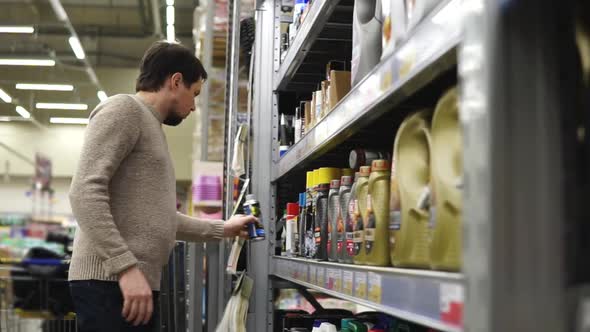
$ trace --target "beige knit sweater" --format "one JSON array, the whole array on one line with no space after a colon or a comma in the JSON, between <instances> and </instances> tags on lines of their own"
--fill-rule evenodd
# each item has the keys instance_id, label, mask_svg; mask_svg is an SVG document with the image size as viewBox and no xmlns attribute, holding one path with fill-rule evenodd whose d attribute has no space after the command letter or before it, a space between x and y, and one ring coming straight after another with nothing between
<instances>
[{"instance_id":1,"label":"beige knit sweater","mask_svg":"<svg viewBox=\"0 0 590 332\"><path fill-rule=\"evenodd\" d=\"M176 212L176 196L175 175L162 124L163 116L135 95L115 95L97 106L90 116L90 121L85 133L85 139L77 170L71 185L70 200L73 212L79 226L75 236L74 249L69 272L69 280L94 280L117 281L119 273L133 266L138 266L145 275L152 289L159 290L162 268L167 262L176 240L203 241L223 238L223 222L196 219Z\"/></svg>"}]
</instances>

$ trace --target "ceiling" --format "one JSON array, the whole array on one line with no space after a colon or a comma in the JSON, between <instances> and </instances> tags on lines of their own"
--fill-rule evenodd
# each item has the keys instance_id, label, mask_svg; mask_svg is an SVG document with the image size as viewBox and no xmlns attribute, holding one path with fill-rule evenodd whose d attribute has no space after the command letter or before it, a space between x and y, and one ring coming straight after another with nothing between
<instances>
[{"instance_id":1,"label":"ceiling","mask_svg":"<svg viewBox=\"0 0 590 332\"><path fill-rule=\"evenodd\" d=\"M99 102L97 95L98 88L91 81L85 70L84 63L76 58L68 42L71 35L67 27L58 20L48 0L0 0L0 25L34 25L35 34L0 34L0 58L50 57L56 60L57 65L53 67L0 66L0 87L15 99L15 103L23 106L32 113L34 118L41 123L46 124L51 116L87 117L89 113ZM144 52L152 42L163 39L166 28L166 0L60 0L80 40L90 64L95 70L99 80L107 94L120 93L107 82L116 81L118 77L105 79L102 69L109 68L111 77L113 72L112 68L121 68L121 80L135 80L123 69L136 68ZM175 27L177 40L192 49L193 12L199 0L175 0ZM38 91L15 90L15 83L38 83L71 84L75 87L73 92ZM37 102L87 103L88 111L36 110L32 106ZM214 54L220 58L225 58L225 32L216 25ZM0 101L0 116L17 116L14 105L4 103ZM216 0L221 9L217 15L227 15L224 0ZM217 22L224 18L215 18Z\"/></svg>"}]
</instances>

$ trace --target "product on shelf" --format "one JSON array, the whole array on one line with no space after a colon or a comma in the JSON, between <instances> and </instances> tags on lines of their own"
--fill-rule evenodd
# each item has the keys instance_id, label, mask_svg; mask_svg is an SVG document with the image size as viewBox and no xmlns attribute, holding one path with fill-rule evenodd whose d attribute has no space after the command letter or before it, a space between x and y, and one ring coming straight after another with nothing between
<instances>
[{"instance_id":1,"label":"product on shelf","mask_svg":"<svg viewBox=\"0 0 590 332\"><path fill-rule=\"evenodd\" d=\"M288 203L287 206L286 229L286 252L288 256L293 256L296 254L298 237L298 225L299 203Z\"/></svg>"},{"instance_id":2,"label":"product on shelf","mask_svg":"<svg viewBox=\"0 0 590 332\"><path fill-rule=\"evenodd\" d=\"M390 264L389 253L389 243L388 236L389 214L390 178L390 166L388 160L375 160L372 164L370 178L369 176L367 203L367 218L364 225L365 249L365 262L367 265L380 266L386 266Z\"/></svg>"},{"instance_id":3,"label":"product on shelf","mask_svg":"<svg viewBox=\"0 0 590 332\"><path fill-rule=\"evenodd\" d=\"M344 168L342 169L341 170L341 175L342 177L347 176L353 177L355 173L355 170L350 168Z\"/></svg>"},{"instance_id":4,"label":"product on shelf","mask_svg":"<svg viewBox=\"0 0 590 332\"><path fill-rule=\"evenodd\" d=\"M314 235L316 247L316 253L314 258L321 260L327 260L328 258L327 244L328 238L328 198L331 180L340 178L340 169L327 167L325 168L320 168L318 173L317 182L317 192L315 200L315 218Z\"/></svg>"},{"instance_id":5,"label":"product on shelf","mask_svg":"<svg viewBox=\"0 0 590 332\"><path fill-rule=\"evenodd\" d=\"M371 171L371 166L361 166L359 173L359 177L357 182L356 193L357 198L356 201L356 208L355 215L358 214L358 217L355 216L356 221L354 229L354 255L353 260L355 264L365 264L364 235L364 222L367 218L367 206L368 188L369 178Z\"/></svg>"},{"instance_id":6,"label":"product on shelf","mask_svg":"<svg viewBox=\"0 0 590 332\"><path fill-rule=\"evenodd\" d=\"M371 166L373 161L381 159L390 160L390 153L384 151L372 150L360 148L356 148L351 151L349 155L349 167L355 170L359 170L361 166Z\"/></svg>"},{"instance_id":7,"label":"product on shelf","mask_svg":"<svg viewBox=\"0 0 590 332\"><path fill-rule=\"evenodd\" d=\"M260 203L258 202L253 194L248 194L244 203L244 211L247 215L251 215L258 218L258 222L248 224L248 231L250 240L257 241L265 239L265 231L261 219L262 217L260 209Z\"/></svg>"},{"instance_id":8,"label":"product on shelf","mask_svg":"<svg viewBox=\"0 0 590 332\"><path fill-rule=\"evenodd\" d=\"M302 135L302 129L301 131L302 125L301 109L300 107L296 107L294 122L294 144L295 144L301 139Z\"/></svg>"},{"instance_id":9,"label":"product on shelf","mask_svg":"<svg viewBox=\"0 0 590 332\"><path fill-rule=\"evenodd\" d=\"M280 120L280 133L279 131L280 138L279 136L280 142L280 155L281 157L286 153L289 148L290 144L289 139L289 131L287 122L284 114L282 114Z\"/></svg>"},{"instance_id":10,"label":"product on shelf","mask_svg":"<svg viewBox=\"0 0 590 332\"><path fill-rule=\"evenodd\" d=\"M406 19L407 25L407 31L409 31L413 28L440 3L443 1L441 0L405 0Z\"/></svg>"},{"instance_id":11,"label":"product on shelf","mask_svg":"<svg viewBox=\"0 0 590 332\"><path fill-rule=\"evenodd\" d=\"M432 269L450 270L455 271L461 269L461 256L462 246L461 242L462 198L462 135L459 120L459 113L457 89L453 88L444 95L438 103L433 117L431 133L432 137L431 168L434 192L433 198L436 220L430 251Z\"/></svg>"},{"instance_id":12,"label":"product on shelf","mask_svg":"<svg viewBox=\"0 0 590 332\"><path fill-rule=\"evenodd\" d=\"M304 104L304 110L303 115L304 113L304 131L303 129L304 134L310 131L313 127L315 123L315 119L314 114L312 110L312 101L305 101Z\"/></svg>"},{"instance_id":13,"label":"product on shelf","mask_svg":"<svg viewBox=\"0 0 590 332\"><path fill-rule=\"evenodd\" d=\"M351 263L352 261L348 259L348 255L346 251L346 223L349 218L348 215L351 192L353 181L352 177L344 174L348 173L343 170L340 185L338 197L339 198L340 216L337 222L337 243L336 247L337 253L337 260L342 263Z\"/></svg>"},{"instance_id":14,"label":"product on shelf","mask_svg":"<svg viewBox=\"0 0 590 332\"><path fill-rule=\"evenodd\" d=\"M430 145L427 116L427 111L421 111L406 118L398 130L394 146L395 174L392 180L390 208L395 210L390 212L394 218L390 226L393 242L390 242L391 261L394 266L405 267L428 268L430 263L429 253L430 215L429 211L419 204L421 194L427 189L430 183ZM394 211L401 205L401 216Z\"/></svg>"},{"instance_id":15,"label":"product on shelf","mask_svg":"<svg viewBox=\"0 0 590 332\"><path fill-rule=\"evenodd\" d=\"M296 240L297 242L295 252L297 256L304 256L304 239L305 229L306 207L306 193L299 193L299 201L298 226L298 232L297 230L298 235Z\"/></svg>"},{"instance_id":16,"label":"product on shelf","mask_svg":"<svg viewBox=\"0 0 590 332\"><path fill-rule=\"evenodd\" d=\"M353 18L353 46L351 66L351 85L355 86L379 63L382 49L381 33L382 31L381 0L356 0L354 5Z\"/></svg>"},{"instance_id":17,"label":"product on shelf","mask_svg":"<svg viewBox=\"0 0 590 332\"><path fill-rule=\"evenodd\" d=\"M406 23L405 0L382 0L383 27L382 28L382 46L383 50L382 54L382 58L392 54L399 42L405 37L406 31Z\"/></svg>"},{"instance_id":18,"label":"product on shelf","mask_svg":"<svg viewBox=\"0 0 590 332\"><path fill-rule=\"evenodd\" d=\"M357 194L358 180L360 177L360 173L356 172L353 184L350 191L350 195L349 202L347 208L348 209L345 221L345 247L342 254L340 262L345 263L353 263L353 258L355 254L354 236L355 228L357 221L360 217L360 214L358 208L358 198Z\"/></svg>"},{"instance_id":19,"label":"product on shelf","mask_svg":"<svg viewBox=\"0 0 590 332\"><path fill-rule=\"evenodd\" d=\"M316 124L320 122L323 117L323 95L322 90L320 85L320 89L315 92L314 93L315 109L314 107L315 113L315 118Z\"/></svg>"},{"instance_id":20,"label":"product on shelf","mask_svg":"<svg viewBox=\"0 0 590 332\"><path fill-rule=\"evenodd\" d=\"M315 236L317 201L316 199L317 195L317 191L318 187L317 182L319 178L319 169L317 169L312 172L312 188L307 202L308 206L308 216L306 222L306 226L308 229L306 232L306 257L310 258L314 258L316 254L317 248L316 243Z\"/></svg>"},{"instance_id":21,"label":"product on shelf","mask_svg":"<svg viewBox=\"0 0 590 332\"><path fill-rule=\"evenodd\" d=\"M328 240L327 244L328 258L329 261L336 262L338 261L338 235L340 231L339 225L342 225L341 219L340 208L340 201L339 197L340 187L340 180L332 180L330 184L330 189L328 199Z\"/></svg>"},{"instance_id":22,"label":"product on shelf","mask_svg":"<svg viewBox=\"0 0 590 332\"><path fill-rule=\"evenodd\" d=\"M311 213L312 209L312 205L313 199L312 200L313 180L313 171L308 171L306 174L306 191L304 194L305 197L304 204L302 204L303 212L302 210L301 218L299 223L300 227L300 255L304 257L308 257L308 246L307 239L311 236L308 234L313 233L313 218Z\"/></svg>"}]
</instances>

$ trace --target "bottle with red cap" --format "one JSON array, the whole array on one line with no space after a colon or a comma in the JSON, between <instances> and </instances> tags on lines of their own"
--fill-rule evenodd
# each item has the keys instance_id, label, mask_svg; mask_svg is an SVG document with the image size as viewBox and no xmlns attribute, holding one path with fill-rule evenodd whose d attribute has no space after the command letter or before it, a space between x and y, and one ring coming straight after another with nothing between
<instances>
[{"instance_id":1,"label":"bottle with red cap","mask_svg":"<svg viewBox=\"0 0 590 332\"><path fill-rule=\"evenodd\" d=\"M298 228L297 221L299 213L299 203L287 203L286 228L286 252L288 256L293 256L296 254L296 250L298 239Z\"/></svg>"}]
</instances>

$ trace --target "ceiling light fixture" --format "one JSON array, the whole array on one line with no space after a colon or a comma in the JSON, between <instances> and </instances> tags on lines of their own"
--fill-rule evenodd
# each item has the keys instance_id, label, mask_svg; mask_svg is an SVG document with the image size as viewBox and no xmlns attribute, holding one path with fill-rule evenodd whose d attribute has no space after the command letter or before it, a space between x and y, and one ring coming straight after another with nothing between
<instances>
[{"instance_id":1,"label":"ceiling light fixture","mask_svg":"<svg viewBox=\"0 0 590 332\"><path fill-rule=\"evenodd\" d=\"M54 60L44 59L0 59L0 65L21 66L55 66L55 62Z\"/></svg>"},{"instance_id":2,"label":"ceiling light fixture","mask_svg":"<svg viewBox=\"0 0 590 332\"><path fill-rule=\"evenodd\" d=\"M55 124L88 124L90 119L86 118L71 118L65 117L67 118L61 117L51 117L50 119L50 123Z\"/></svg>"},{"instance_id":3,"label":"ceiling light fixture","mask_svg":"<svg viewBox=\"0 0 590 332\"><path fill-rule=\"evenodd\" d=\"M81 60L85 59L85 54L79 39L75 36L71 36L68 41L76 57Z\"/></svg>"},{"instance_id":4,"label":"ceiling light fixture","mask_svg":"<svg viewBox=\"0 0 590 332\"><path fill-rule=\"evenodd\" d=\"M167 41L172 43L176 41L175 34L175 29L174 25L168 25L167 28Z\"/></svg>"},{"instance_id":5,"label":"ceiling light fixture","mask_svg":"<svg viewBox=\"0 0 590 332\"><path fill-rule=\"evenodd\" d=\"M167 7L168 6L173 6L174 4L174 0L166 0Z\"/></svg>"},{"instance_id":6,"label":"ceiling light fixture","mask_svg":"<svg viewBox=\"0 0 590 332\"><path fill-rule=\"evenodd\" d=\"M0 33L14 33L27 34L31 34L35 31L34 27L30 26L0 26Z\"/></svg>"},{"instance_id":7,"label":"ceiling light fixture","mask_svg":"<svg viewBox=\"0 0 590 332\"><path fill-rule=\"evenodd\" d=\"M35 90L58 91L73 91L74 89L73 85L57 84L43 84L23 83L17 83L15 87L20 90Z\"/></svg>"},{"instance_id":8,"label":"ceiling light fixture","mask_svg":"<svg viewBox=\"0 0 590 332\"><path fill-rule=\"evenodd\" d=\"M85 104L61 103L36 103L36 108L41 109L51 109L72 110L87 110L89 105Z\"/></svg>"},{"instance_id":9,"label":"ceiling light fixture","mask_svg":"<svg viewBox=\"0 0 590 332\"><path fill-rule=\"evenodd\" d=\"M30 118L30 114L24 107L20 106L16 106L16 112L23 117L23 118L28 119Z\"/></svg>"},{"instance_id":10,"label":"ceiling light fixture","mask_svg":"<svg viewBox=\"0 0 590 332\"><path fill-rule=\"evenodd\" d=\"M0 99L7 103L11 103L12 101L12 97L5 92L4 90L0 89Z\"/></svg>"},{"instance_id":11,"label":"ceiling light fixture","mask_svg":"<svg viewBox=\"0 0 590 332\"><path fill-rule=\"evenodd\" d=\"M97 94L98 97L101 102L106 100L108 97L108 95L103 91L98 91Z\"/></svg>"},{"instance_id":12,"label":"ceiling light fixture","mask_svg":"<svg viewBox=\"0 0 590 332\"><path fill-rule=\"evenodd\" d=\"M175 23L175 10L174 6L170 5L168 5L166 11L166 19L167 25L174 25Z\"/></svg>"}]
</instances>

